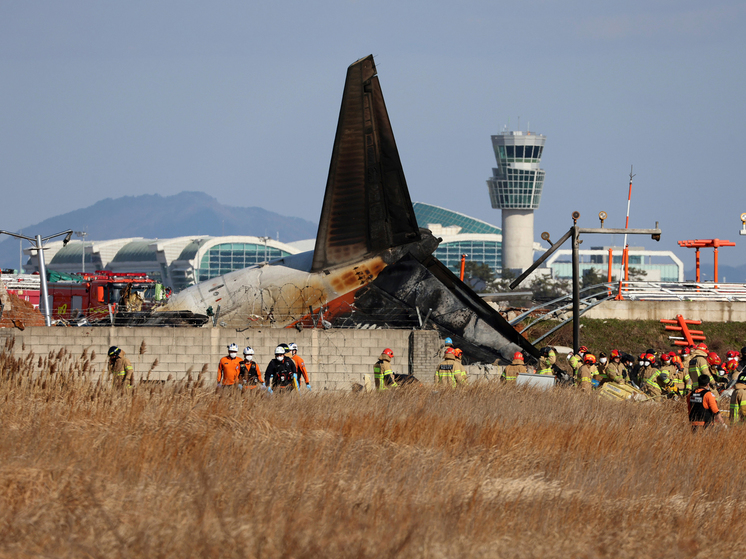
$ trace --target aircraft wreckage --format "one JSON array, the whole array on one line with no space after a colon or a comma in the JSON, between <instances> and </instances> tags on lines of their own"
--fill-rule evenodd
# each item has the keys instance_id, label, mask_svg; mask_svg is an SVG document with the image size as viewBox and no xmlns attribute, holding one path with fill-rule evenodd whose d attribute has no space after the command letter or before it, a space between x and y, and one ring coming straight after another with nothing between
<instances>
[{"instance_id":1,"label":"aircraft wreckage","mask_svg":"<svg viewBox=\"0 0 746 559\"><path fill-rule=\"evenodd\" d=\"M521 350L538 359L538 351L503 318L433 255L441 239L434 237L428 229L418 227L372 55L356 61L348 69L316 242L314 250L236 271L199 283L173 296L165 307L151 315L151 324L159 321L158 312L207 314L219 308L219 320L228 326L333 327L352 314L389 327L409 327L427 313L428 324L432 324L445 336L450 336L471 361L491 362L498 358L509 361L515 351Z\"/></svg>"}]
</instances>

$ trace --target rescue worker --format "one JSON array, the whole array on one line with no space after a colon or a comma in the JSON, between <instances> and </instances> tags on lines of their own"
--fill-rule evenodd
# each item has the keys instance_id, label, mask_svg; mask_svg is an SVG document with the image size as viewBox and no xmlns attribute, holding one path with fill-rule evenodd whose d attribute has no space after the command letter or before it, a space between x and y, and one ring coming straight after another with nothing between
<instances>
[{"instance_id":1,"label":"rescue worker","mask_svg":"<svg viewBox=\"0 0 746 559\"><path fill-rule=\"evenodd\" d=\"M378 361L373 366L375 386L376 390L381 391L387 390L389 386L393 388L398 387L390 363L394 356L393 351L389 348L383 349L383 351Z\"/></svg>"},{"instance_id":2,"label":"rescue worker","mask_svg":"<svg viewBox=\"0 0 746 559\"><path fill-rule=\"evenodd\" d=\"M600 352L598 360L596 365L597 371L592 380L595 381L595 385L600 388L604 383L609 382L609 378L606 371L608 365L608 361L607 356L605 352Z\"/></svg>"},{"instance_id":3,"label":"rescue worker","mask_svg":"<svg viewBox=\"0 0 746 559\"><path fill-rule=\"evenodd\" d=\"M713 422L724 424L724 421L720 415L716 399L709 389L709 385L711 380L707 374L702 374L699 378L699 387L690 394L687 399L687 403L689 415L689 420L693 431L695 432L700 428L705 429L710 426Z\"/></svg>"},{"instance_id":4,"label":"rescue worker","mask_svg":"<svg viewBox=\"0 0 746 559\"><path fill-rule=\"evenodd\" d=\"M684 395L691 391L691 378L689 377L688 370L683 367L682 361L680 356L672 351L668 353L671 357L671 362L676 368L676 379L672 379L675 381L678 380L682 382L677 382L677 391ZM683 381L683 388L681 385Z\"/></svg>"},{"instance_id":5,"label":"rescue worker","mask_svg":"<svg viewBox=\"0 0 746 559\"><path fill-rule=\"evenodd\" d=\"M590 394L593 388L592 379L595 374L597 374L596 357L592 353L586 352L583 358L583 364L578 369L576 382L581 391Z\"/></svg>"},{"instance_id":6,"label":"rescue worker","mask_svg":"<svg viewBox=\"0 0 746 559\"><path fill-rule=\"evenodd\" d=\"M552 347L546 346L540 350L539 367L535 374L549 375L553 374L553 367L556 363L557 357L556 350Z\"/></svg>"},{"instance_id":7,"label":"rescue worker","mask_svg":"<svg viewBox=\"0 0 746 559\"><path fill-rule=\"evenodd\" d=\"M298 354L298 346L294 343L290 343L289 348L291 352L291 359L294 361L298 375L298 380L299 384L302 378L305 383L306 388L310 391L311 389L310 380L308 372L304 361Z\"/></svg>"},{"instance_id":8,"label":"rescue worker","mask_svg":"<svg viewBox=\"0 0 746 559\"><path fill-rule=\"evenodd\" d=\"M610 353L611 359L605 369L605 373L609 382L624 383L624 378L627 373L626 367L621 363L621 352L617 349L613 349Z\"/></svg>"},{"instance_id":9,"label":"rescue worker","mask_svg":"<svg viewBox=\"0 0 746 559\"><path fill-rule=\"evenodd\" d=\"M516 382L519 373L526 373L528 372L522 352L515 352L511 364L505 367L501 376L501 380L505 382Z\"/></svg>"},{"instance_id":10,"label":"rescue worker","mask_svg":"<svg viewBox=\"0 0 746 559\"><path fill-rule=\"evenodd\" d=\"M468 384L468 377L467 373L463 367L462 362L463 351L458 348L454 348L455 365L454 374L454 378L457 385L464 385Z\"/></svg>"},{"instance_id":11,"label":"rescue worker","mask_svg":"<svg viewBox=\"0 0 746 559\"><path fill-rule=\"evenodd\" d=\"M108 351L109 362L108 367L108 371L112 378L113 385L117 387L132 386L133 383L134 371L133 365L127 357L125 352L116 346L111 346Z\"/></svg>"},{"instance_id":12,"label":"rescue worker","mask_svg":"<svg viewBox=\"0 0 746 559\"><path fill-rule=\"evenodd\" d=\"M238 346L234 343L227 346L228 351L228 355L221 358L218 368L217 379L217 386L220 387L232 388L237 385L240 367L242 360L237 356L238 350Z\"/></svg>"},{"instance_id":13,"label":"rescue worker","mask_svg":"<svg viewBox=\"0 0 746 559\"><path fill-rule=\"evenodd\" d=\"M567 357L570 366L573 372L573 376L577 385L578 381L578 372L580 368L584 362L584 355L588 352L588 348L585 346L580 346L577 354L570 352Z\"/></svg>"},{"instance_id":14,"label":"rescue worker","mask_svg":"<svg viewBox=\"0 0 746 559\"><path fill-rule=\"evenodd\" d=\"M661 371L656 368L655 355L652 353L647 353L640 356L644 359L641 364L642 366L638 373L638 378L641 384L640 385L641 390L650 397L656 397L662 395L662 384L669 384L670 380L667 375L660 379Z\"/></svg>"},{"instance_id":15,"label":"rescue worker","mask_svg":"<svg viewBox=\"0 0 746 559\"><path fill-rule=\"evenodd\" d=\"M746 420L746 372L742 372L737 377L734 389L731 395L730 406L730 419L733 424L739 423Z\"/></svg>"},{"instance_id":16,"label":"rescue worker","mask_svg":"<svg viewBox=\"0 0 746 559\"><path fill-rule=\"evenodd\" d=\"M707 362L709 366L709 376L717 383L726 383L727 381L725 372L722 367L721 359L716 352L710 352L707 357Z\"/></svg>"},{"instance_id":17,"label":"rescue worker","mask_svg":"<svg viewBox=\"0 0 746 559\"><path fill-rule=\"evenodd\" d=\"M250 390L254 390L259 386L263 386L264 383L259 365L254 360L254 351L251 347L247 347L243 350L244 360L240 363L238 380L239 384L239 388L243 389L245 387Z\"/></svg>"},{"instance_id":18,"label":"rescue worker","mask_svg":"<svg viewBox=\"0 0 746 559\"><path fill-rule=\"evenodd\" d=\"M739 373L744 371L745 368L746 370L746 346L745 346L740 350L739 365L739 366L737 370Z\"/></svg>"},{"instance_id":19,"label":"rescue worker","mask_svg":"<svg viewBox=\"0 0 746 559\"><path fill-rule=\"evenodd\" d=\"M725 373L728 381L728 386L729 388L736 383L738 375L739 353L733 350L729 350L726 354L726 360L724 364Z\"/></svg>"},{"instance_id":20,"label":"rescue worker","mask_svg":"<svg viewBox=\"0 0 746 559\"><path fill-rule=\"evenodd\" d=\"M453 347L446 347L445 350L444 359L439 364L436 369L435 376L435 384L440 386L451 387L456 387L456 381L454 376L455 364L455 353Z\"/></svg>"},{"instance_id":21,"label":"rescue worker","mask_svg":"<svg viewBox=\"0 0 746 559\"><path fill-rule=\"evenodd\" d=\"M683 371L679 371L678 367L672 362L673 352L660 354L661 364L660 371L666 374L670 382L670 387L669 391L675 393L684 394L686 389L686 380ZM689 383L689 387L691 387L691 383Z\"/></svg>"},{"instance_id":22,"label":"rescue worker","mask_svg":"<svg viewBox=\"0 0 746 559\"><path fill-rule=\"evenodd\" d=\"M297 372L294 361L285 352L289 349L285 343L285 347L281 344L275 348L275 358L271 360L266 369L265 380L269 392L272 393L276 390L282 392L289 392L296 388L297 378Z\"/></svg>"},{"instance_id":23,"label":"rescue worker","mask_svg":"<svg viewBox=\"0 0 746 559\"><path fill-rule=\"evenodd\" d=\"M695 379L698 379L702 375L709 375L709 363L707 362L708 350L706 343L698 343L691 352L690 359L688 363L688 372L693 384L695 383Z\"/></svg>"}]
</instances>

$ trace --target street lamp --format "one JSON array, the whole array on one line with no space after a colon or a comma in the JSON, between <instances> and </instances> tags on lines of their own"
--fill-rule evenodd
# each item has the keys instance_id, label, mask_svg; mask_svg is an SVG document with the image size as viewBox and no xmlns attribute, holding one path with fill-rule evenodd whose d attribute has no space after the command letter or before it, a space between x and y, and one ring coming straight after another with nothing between
<instances>
[{"instance_id":1,"label":"street lamp","mask_svg":"<svg viewBox=\"0 0 746 559\"><path fill-rule=\"evenodd\" d=\"M85 237L87 236L87 232L81 231L75 231L75 235L80 238L82 239L83 250L81 251L83 252L82 259L82 273L85 273Z\"/></svg>"},{"instance_id":2,"label":"street lamp","mask_svg":"<svg viewBox=\"0 0 746 559\"><path fill-rule=\"evenodd\" d=\"M39 269L41 288L41 292L40 307L44 316L46 326L51 326L51 314L48 302L48 290L46 270L43 252L44 248L42 243L58 236L65 235L62 246L66 246L72 237L73 231L69 230L42 238L40 234L33 238L3 230L0 230L0 234L6 234L21 239L25 239L34 244L34 249L37 250L37 255L39 263Z\"/></svg>"}]
</instances>

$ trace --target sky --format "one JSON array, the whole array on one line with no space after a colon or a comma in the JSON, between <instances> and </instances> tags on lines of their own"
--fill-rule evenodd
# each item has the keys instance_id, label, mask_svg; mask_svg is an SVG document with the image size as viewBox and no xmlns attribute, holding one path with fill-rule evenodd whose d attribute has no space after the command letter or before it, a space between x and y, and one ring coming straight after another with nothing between
<instances>
[{"instance_id":1,"label":"sky","mask_svg":"<svg viewBox=\"0 0 746 559\"><path fill-rule=\"evenodd\" d=\"M632 238L629 244L655 250L674 250L688 269L694 267L694 250L678 248L677 240L719 238L737 242L737 246L720 249L720 265L746 265L746 236L740 237L740 214L746 211L741 158L746 151L744 91L746 87L746 1L635 0L619 2L581 0L485 1L274 1L48 1L0 0L0 229L14 231L106 198L153 193L168 195L187 190L205 191L227 205L260 207L318 222L347 65L373 53L412 200L440 205L500 226L500 211L491 208L486 183L496 165L490 138L507 127L547 135L542 165L546 175L543 198L535 216L535 240L545 230L556 240L572 225L571 213L579 210L581 227L598 227L598 211L607 211L606 227L624 227L631 165L634 169L629 226L652 229L658 221L664 235L658 244L646 237ZM582 248L622 243L622 237L588 236ZM712 249L703 250L703 263L712 261Z\"/></svg>"}]
</instances>

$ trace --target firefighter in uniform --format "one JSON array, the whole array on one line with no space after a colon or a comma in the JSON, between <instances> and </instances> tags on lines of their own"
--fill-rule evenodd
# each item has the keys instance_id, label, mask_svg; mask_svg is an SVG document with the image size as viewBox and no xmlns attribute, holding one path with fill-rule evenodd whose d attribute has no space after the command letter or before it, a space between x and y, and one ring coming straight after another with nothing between
<instances>
[{"instance_id":1,"label":"firefighter in uniform","mask_svg":"<svg viewBox=\"0 0 746 559\"><path fill-rule=\"evenodd\" d=\"M605 383L611 381L606 371L608 366L608 361L607 356L605 352L600 352L599 355L596 366L597 367L597 371L593 378L599 388Z\"/></svg>"},{"instance_id":2,"label":"firefighter in uniform","mask_svg":"<svg viewBox=\"0 0 746 559\"><path fill-rule=\"evenodd\" d=\"M746 372L741 372L736 381L731 397L730 404L730 421L734 424L746 421Z\"/></svg>"},{"instance_id":3,"label":"firefighter in uniform","mask_svg":"<svg viewBox=\"0 0 746 559\"><path fill-rule=\"evenodd\" d=\"M584 363L584 355L588 352L588 348L585 346L581 346L578 350L577 354L569 353L567 357L569 364L573 372L573 376L575 380L576 385L579 386L579 378L578 374L579 370ZM594 357L594 364L595 362L595 355Z\"/></svg>"},{"instance_id":4,"label":"firefighter in uniform","mask_svg":"<svg viewBox=\"0 0 746 559\"><path fill-rule=\"evenodd\" d=\"M228 356L222 357L219 363L217 377L217 383L218 387L232 388L237 385L240 365L242 361L237 355L238 347L234 342L227 347L228 351Z\"/></svg>"},{"instance_id":5,"label":"firefighter in uniform","mask_svg":"<svg viewBox=\"0 0 746 559\"><path fill-rule=\"evenodd\" d=\"M667 375L661 376L661 371L656 368L656 361L654 353L647 353L640 356L643 360L638 375L641 390L650 397L662 396L662 386L671 382Z\"/></svg>"},{"instance_id":6,"label":"firefighter in uniform","mask_svg":"<svg viewBox=\"0 0 746 559\"><path fill-rule=\"evenodd\" d=\"M387 390L390 386L393 388L398 387L394 377L390 362L394 355L393 351L389 348L383 349L383 351L379 359L374 365L374 378L376 390L381 391Z\"/></svg>"},{"instance_id":7,"label":"firefighter in uniform","mask_svg":"<svg viewBox=\"0 0 746 559\"><path fill-rule=\"evenodd\" d=\"M543 348L542 348L540 352L539 367L535 374L549 375L553 374L553 364L554 366L558 357L554 348L548 346Z\"/></svg>"},{"instance_id":8,"label":"firefighter in uniform","mask_svg":"<svg viewBox=\"0 0 746 559\"><path fill-rule=\"evenodd\" d=\"M694 386L695 386L700 375L709 375L709 364L707 360L708 350L706 343L698 343L691 352L687 370Z\"/></svg>"},{"instance_id":9,"label":"firefighter in uniform","mask_svg":"<svg viewBox=\"0 0 746 559\"><path fill-rule=\"evenodd\" d=\"M582 392L590 394L593 388L592 379L595 374L597 374L596 359L594 355L586 351L583 357L583 364L578 368L576 380L577 385Z\"/></svg>"},{"instance_id":10,"label":"firefighter in uniform","mask_svg":"<svg viewBox=\"0 0 746 559\"><path fill-rule=\"evenodd\" d=\"M468 384L468 378L467 373L463 367L462 362L463 351L458 348L454 348L455 365L454 374L454 378L457 385L464 385Z\"/></svg>"},{"instance_id":11,"label":"firefighter in uniform","mask_svg":"<svg viewBox=\"0 0 746 559\"><path fill-rule=\"evenodd\" d=\"M108 351L109 362L108 366L108 370L112 378L113 385L119 387L132 386L133 382L134 370L131 362L126 356L125 352L116 346L111 346Z\"/></svg>"},{"instance_id":12,"label":"firefighter in uniform","mask_svg":"<svg viewBox=\"0 0 746 559\"><path fill-rule=\"evenodd\" d=\"M254 360L254 351L251 347L247 347L243 350L244 358L239 367L239 387L241 388L245 387L250 390L254 390L259 386L264 384L259 366Z\"/></svg>"},{"instance_id":13,"label":"firefighter in uniform","mask_svg":"<svg viewBox=\"0 0 746 559\"><path fill-rule=\"evenodd\" d=\"M516 382L518 374L528 372L522 352L515 352L511 364L505 367L501 376L501 380L505 382Z\"/></svg>"},{"instance_id":14,"label":"firefighter in uniform","mask_svg":"<svg viewBox=\"0 0 746 559\"><path fill-rule=\"evenodd\" d=\"M456 387L456 381L454 376L455 368L455 353L453 347L447 347L445 350L444 359L439 364L436 369L435 376L435 384L440 386L451 387Z\"/></svg>"},{"instance_id":15,"label":"firefighter in uniform","mask_svg":"<svg viewBox=\"0 0 746 559\"><path fill-rule=\"evenodd\" d=\"M605 373L609 382L624 383L624 377L627 373L626 367L621 362L621 352L617 349L613 349L610 353L610 360L605 369Z\"/></svg>"},{"instance_id":16,"label":"firefighter in uniform","mask_svg":"<svg viewBox=\"0 0 746 559\"><path fill-rule=\"evenodd\" d=\"M688 396L687 401L690 423L694 432L700 428L704 429L708 427L714 422L725 424L720 415L716 400L709 388L709 384L711 380L707 374L702 374L699 378L699 387Z\"/></svg>"},{"instance_id":17,"label":"firefighter in uniform","mask_svg":"<svg viewBox=\"0 0 746 559\"><path fill-rule=\"evenodd\" d=\"M661 373L665 373L670 382L670 387L669 391L673 393L684 394L687 389L686 384L686 378L688 378L688 374L684 377L684 372L679 370L677 366L673 361L673 353L664 353L660 355L661 365L660 369Z\"/></svg>"}]
</instances>

